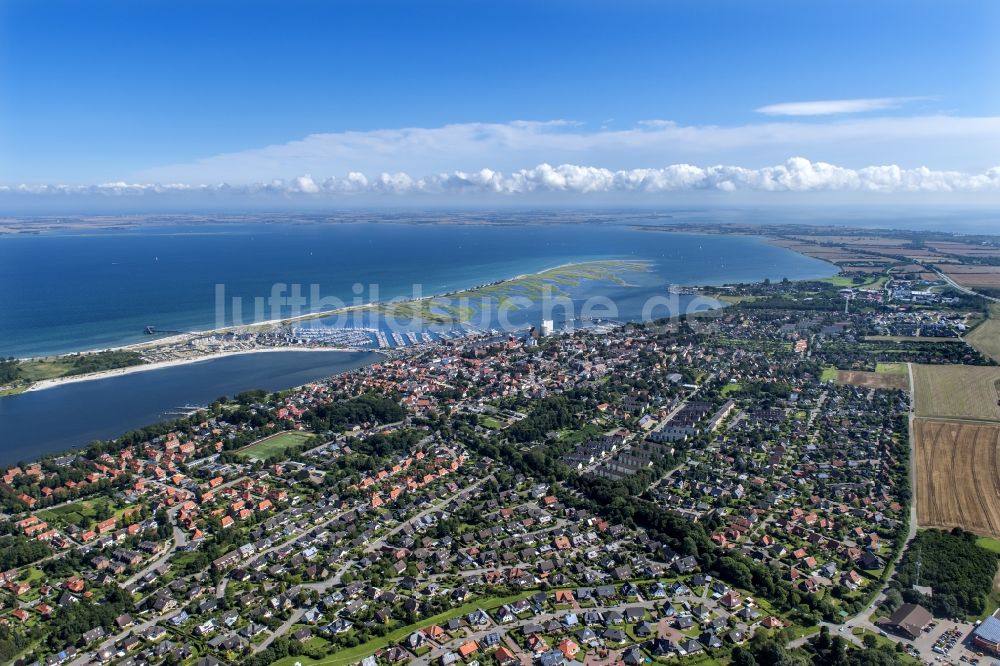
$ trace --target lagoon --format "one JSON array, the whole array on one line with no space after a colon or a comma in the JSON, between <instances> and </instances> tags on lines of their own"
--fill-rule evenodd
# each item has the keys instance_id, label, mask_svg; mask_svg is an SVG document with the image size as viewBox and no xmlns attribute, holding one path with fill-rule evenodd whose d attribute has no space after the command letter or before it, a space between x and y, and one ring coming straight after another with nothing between
<instances>
[{"instance_id":1,"label":"lagoon","mask_svg":"<svg viewBox=\"0 0 1000 666\"><path fill-rule=\"evenodd\" d=\"M220 315L215 293L222 284L228 301L235 297L251 305L255 298L266 300L276 284L317 286L323 302L309 304L312 310L329 310L331 299L345 303L447 293L571 263L612 260L639 261L649 268L615 284L589 280L569 290L574 300L600 295L614 301L618 319L636 320L650 298L664 298L667 283L686 285L826 277L837 273L836 266L774 246L759 236L670 233L615 224L525 224L491 225L408 224L390 222L294 224L278 220L272 223L202 223L0 237L0 356L28 357L115 346L149 340L141 331L148 324L162 330L205 330L235 323L231 306ZM272 390L288 388L372 362L374 353L288 352L242 355L76 383L0 399L0 465L77 447L165 419L180 406L206 404L217 397L255 388ZM543 313L533 306L512 313L514 326L537 325ZM289 315L284 308L268 317ZM656 317L672 314L661 308Z\"/></svg>"},{"instance_id":2,"label":"lagoon","mask_svg":"<svg viewBox=\"0 0 1000 666\"><path fill-rule=\"evenodd\" d=\"M380 355L368 352L287 351L236 355L170 367L75 383L0 398L0 466L88 445L94 439L110 439L130 430L172 418L171 413L186 405L204 406L221 396L231 396L242 391L259 388L271 391L287 389L375 362Z\"/></svg>"},{"instance_id":3,"label":"lagoon","mask_svg":"<svg viewBox=\"0 0 1000 666\"><path fill-rule=\"evenodd\" d=\"M0 236L0 356L29 357L108 347L149 340L141 333L148 324L162 330L206 330L233 323L232 298L242 300L244 317L249 317L258 298L266 302L276 285L300 285L307 298L314 284L321 299L308 298L308 310L327 310L333 300L348 304L401 297L446 293L574 262L620 259L650 261L650 271L638 279L649 293L663 293L664 283L709 284L744 281L818 278L835 274L837 269L830 264L770 245L762 237L663 232L613 224L568 224L560 223L493 225L406 224L391 222L294 224L280 221L269 223L184 224L18 236ZM221 285L227 300L221 320L216 296ZM643 293L631 290L617 296L634 300ZM267 317L291 314L285 307L279 312L264 311Z\"/></svg>"}]
</instances>

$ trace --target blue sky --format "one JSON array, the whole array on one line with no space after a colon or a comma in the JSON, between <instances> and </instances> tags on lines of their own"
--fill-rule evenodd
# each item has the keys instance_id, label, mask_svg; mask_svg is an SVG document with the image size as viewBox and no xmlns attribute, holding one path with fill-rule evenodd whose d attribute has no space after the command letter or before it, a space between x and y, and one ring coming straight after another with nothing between
<instances>
[{"instance_id":1,"label":"blue sky","mask_svg":"<svg viewBox=\"0 0 1000 666\"><path fill-rule=\"evenodd\" d=\"M441 174L491 173L461 180L459 190L517 191L511 175L528 169L522 180L565 189L569 171L552 181L536 167L546 164L609 170L620 181L637 169L660 169L679 164L749 169L782 168L785 180L802 175L791 157L836 165L838 182L870 182L860 168L889 165L983 176L1000 163L1000 6L994 2L559 2L351 2L271 1L194 2L10 0L0 3L0 184L32 186L126 184L250 185L311 194L331 177L330 193L350 191L348 173L364 175L364 193L400 185L380 175L405 173L411 188L441 191ZM727 181L750 189L777 177L702 175L696 187L725 190ZM785 106L799 102L839 102L815 106ZM588 186L602 176L581 172Z\"/></svg>"}]
</instances>

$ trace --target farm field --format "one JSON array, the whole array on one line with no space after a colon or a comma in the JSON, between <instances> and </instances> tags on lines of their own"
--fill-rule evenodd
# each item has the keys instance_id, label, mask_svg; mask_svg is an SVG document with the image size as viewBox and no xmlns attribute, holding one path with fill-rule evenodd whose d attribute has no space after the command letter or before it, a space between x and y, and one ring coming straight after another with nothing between
<instances>
[{"instance_id":1,"label":"farm field","mask_svg":"<svg viewBox=\"0 0 1000 666\"><path fill-rule=\"evenodd\" d=\"M900 342L929 342L952 343L961 343L962 339L955 337L912 336L891 336L874 335L863 337L867 341Z\"/></svg>"},{"instance_id":2,"label":"farm field","mask_svg":"<svg viewBox=\"0 0 1000 666\"><path fill-rule=\"evenodd\" d=\"M1000 538L1000 435L1000 424L978 424L928 419L914 419L914 437L916 450L918 523L921 527L960 528L982 535Z\"/></svg>"},{"instance_id":3,"label":"farm field","mask_svg":"<svg viewBox=\"0 0 1000 666\"><path fill-rule=\"evenodd\" d=\"M870 388L880 388L910 390L907 363L877 363L875 372L835 370L835 383ZM824 369L824 379L826 375L828 369Z\"/></svg>"},{"instance_id":4,"label":"farm field","mask_svg":"<svg viewBox=\"0 0 1000 666\"><path fill-rule=\"evenodd\" d=\"M997 403L1000 396L998 389L1000 378L1000 367L992 366L948 365L927 365L913 364L916 416L928 417L1000 421L1000 407Z\"/></svg>"},{"instance_id":5,"label":"farm field","mask_svg":"<svg viewBox=\"0 0 1000 666\"><path fill-rule=\"evenodd\" d=\"M961 285L969 288L982 287L1000 287L1000 273L988 273L984 272L976 273L965 273L947 272L946 275Z\"/></svg>"},{"instance_id":6,"label":"farm field","mask_svg":"<svg viewBox=\"0 0 1000 666\"><path fill-rule=\"evenodd\" d=\"M990 308L990 317L979 325L970 333L964 337L965 341L980 352L1000 363L1000 304L992 304Z\"/></svg>"},{"instance_id":7,"label":"farm field","mask_svg":"<svg viewBox=\"0 0 1000 666\"><path fill-rule=\"evenodd\" d=\"M909 390L909 380L907 375L893 372L882 372L852 371L838 370L836 384L849 385L867 388Z\"/></svg>"},{"instance_id":8,"label":"farm field","mask_svg":"<svg viewBox=\"0 0 1000 666\"><path fill-rule=\"evenodd\" d=\"M237 452L238 456L252 460L266 460L271 457L284 455L286 451L302 444L311 437L311 433L295 431L289 431L276 434L244 447Z\"/></svg>"}]
</instances>

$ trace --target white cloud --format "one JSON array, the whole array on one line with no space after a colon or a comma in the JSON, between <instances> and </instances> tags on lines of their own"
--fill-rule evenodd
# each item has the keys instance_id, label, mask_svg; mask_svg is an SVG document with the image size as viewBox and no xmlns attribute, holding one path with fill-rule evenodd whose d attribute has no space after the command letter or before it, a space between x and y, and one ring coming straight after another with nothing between
<instances>
[{"instance_id":1,"label":"white cloud","mask_svg":"<svg viewBox=\"0 0 1000 666\"><path fill-rule=\"evenodd\" d=\"M455 124L432 128L411 128L317 134L283 144L212 156L188 163L151 168L131 175L129 180L143 182L219 183L246 184L267 182L291 174L320 174L343 173L349 169L362 174L423 174L477 171L486 163L491 169L511 173L529 164L599 164L613 171L666 164L739 164L754 168L782 162L790 155L809 155L852 168L889 163L912 167L927 163L940 170L979 170L993 166L1000 151L1000 117L964 117L942 115L909 117L848 117L822 121L777 120L736 126L688 125L654 119L629 128L591 130L565 121Z\"/></svg>"},{"instance_id":2,"label":"white cloud","mask_svg":"<svg viewBox=\"0 0 1000 666\"><path fill-rule=\"evenodd\" d=\"M353 170L345 176L316 179L309 175L249 184L146 184L115 182L92 186L46 185L0 186L0 194L13 195L126 196L217 195L240 197L276 196L294 199L344 201L355 197L380 198L398 196L455 198L465 195L514 199L535 194L588 195L613 193L638 202L645 195L685 192L756 193L815 192L881 193L885 194L1000 193L1000 166L976 173L915 168L908 169L895 165L871 166L855 169L794 157L781 164L757 168L727 165L703 166L676 164L658 168L611 169L570 164L553 166L546 163L505 173L487 168L469 172L456 171L416 177L404 172L383 173L371 178Z\"/></svg>"},{"instance_id":3,"label":"white cloud","mask_svg":"<svg viewBox=\"0 0 1000 666\"><path fill-rule=\"evenodd\" d=\"M768 115L791 116L814 116L859 113L895 109L905 103L926 98L916 97L886 97L882 98L871 98L836 100L826 100L791 102L768 105L755 109L759 113Z\"/></svg>"}]
</instances>

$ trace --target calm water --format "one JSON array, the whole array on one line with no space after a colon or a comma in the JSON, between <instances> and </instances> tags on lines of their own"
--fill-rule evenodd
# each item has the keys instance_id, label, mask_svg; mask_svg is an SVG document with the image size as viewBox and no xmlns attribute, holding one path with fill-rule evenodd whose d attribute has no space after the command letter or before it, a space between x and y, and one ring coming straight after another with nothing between
<instances>
[{"instance_id":1,"label":"calm water","mask_svg":"<svg viewBox=\"0 0 1000 666\"><path fill-rule=\"evenodd\" d=\"M833 265L771 246L758 237L676 234L600 225L457 226L402 224L273 224L175 226L128 231L0 237L0 355L27 357L125 344L145 339L141 329L150 324L162 330L199 330L233 323L233 309L227 305L221 321L217 312L216 291L223 284L227 299L240 298L249 317L255 298L267 299L275 283L300 284L306 296L314 284L324 302L309 301L307 309L329 309L331 297L346 302L412 296L415 282L425 295L448 292L572 262L611 259L636 259L650 262L651 271L628 275L629 287L587 282L572 289L573 299L601 294L612 298L622 319L637 318L648 298L665 295L664 284L716 284L742 281L819 278L837 273ZM372 354L290 352L246 355L80 383L0 399L0 464L81 446L169 417L166 413L183 405L208 403L216 397L254 388L284 389L370 362ZM526 308L511 315L511 324L538 323L538 309ZM288 308L264 314L269 318L290 315Z\"/></svg>"},{"instance_id":2,"label":"calm water","mask_svg":"<svg viewBox=\"0 0 1000 666\"><path fill-rule=\"evenodd\" d=\"M240 297L246 318L252 315L255 298L267 299L275 283L300 284L306 297L314 283L320 296L350 303L356 299L355 284L363 285L361 300L411 296L417 282L425 295L452 291L570 262L606 259L643 259L653 262L653 271L635 279L647 290L621 294L623 301L662 291L663 283L702 284L782 278L801 279L835 274L833 265L768 245L761 238L675 234L593 224L584 225L460 226L377 223L365 224L272 224L175 226L128 231L30 236L0 236L0 354L24 357L114 346L143 340L142 329L149 324L163 330L199 330L232 323L231 298ZM216 285L224 285L227 304L222 322L217 315ZM273 312L265 306L264 315L288 316L290 309ZM330 307L309 299L314 311Z\"/></svg>"},{"instance_id":3,"label":"calm water","mask_svg":"<svg viewBox=\"0 0 1000 666\"><path fill-rule=\"evenodd\" d=\"M169 412L186 405L206 405L218 397L254 388L282 390L359 367L377 360L378 355L368 352L302 352L288 351L233 356L190 364L77 383L0 398L0 466L86 445L96 439L110 439L130 430L170 418Z\"/></svg>"}]
</instances>

